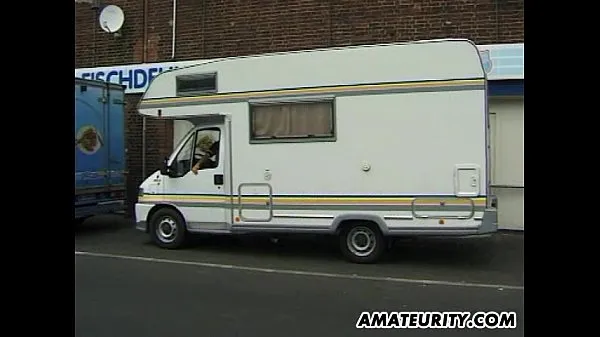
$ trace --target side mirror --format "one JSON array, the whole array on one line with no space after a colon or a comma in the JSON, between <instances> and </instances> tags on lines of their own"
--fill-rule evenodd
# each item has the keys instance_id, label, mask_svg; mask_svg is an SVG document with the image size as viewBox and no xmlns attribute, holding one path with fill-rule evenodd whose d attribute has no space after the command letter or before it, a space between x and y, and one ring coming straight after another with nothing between
<instances>
[{"instance_id":1,"label":"side mirror","mask_svg":"<svg viewBox=\"0 0 600 337\"><path fill-rule=\"evenodd\" d=\"M169 175L168 157L164 157L166 158L164 159L161 167L160 172L163 175Z\"/></svg>"}]
</instances>

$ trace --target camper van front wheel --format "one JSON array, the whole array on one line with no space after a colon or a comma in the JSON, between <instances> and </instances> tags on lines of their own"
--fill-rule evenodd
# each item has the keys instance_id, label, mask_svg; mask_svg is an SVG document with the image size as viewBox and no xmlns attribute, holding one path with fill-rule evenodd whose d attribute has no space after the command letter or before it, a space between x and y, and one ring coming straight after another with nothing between
<instances>
[{"instance_id":1,"label":"camper van front wheel","mask_svg":"<svg viewBox=\"0 0 600 337\"><path fill-rule=\"evenodd\" d=\"M345 258L354 263L376 263L384 252L386 247L383 236L375 224L369 223L357 223L350 225L344 226L340 234L340 247Z\"/></svg>"},{"instance_id":2,"label":"camper van front wheel","mask_svg":"<svg viewBox=\"0 0 600 337\"><path fill-rule=\"evenodd\" d=\"M170 249L176 249L183 245L185 238L185 229L184 220L178 212L169 208L162 208L153 215L151 221L150 234L154 242L160 247Z\"/></svg>"}]
</instances>

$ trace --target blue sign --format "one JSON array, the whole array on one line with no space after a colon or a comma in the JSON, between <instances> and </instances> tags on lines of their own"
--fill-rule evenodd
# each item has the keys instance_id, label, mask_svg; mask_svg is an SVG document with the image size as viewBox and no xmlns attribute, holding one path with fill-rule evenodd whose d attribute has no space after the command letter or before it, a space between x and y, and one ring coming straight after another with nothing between
<instances>
[{"instance_id":1,"label":"blue sign","mask_svg":"<svg viewBox=\"0 0 600 337\"><path fill-rule=\"evenodd\" d=\"M524 43L517 43L515 44L508 44L486 45L478 46L485 71L489 80L520 80L524 79Z\"/></svg>"},{"instance_id":2,"label":"blue sign","mask_svg":"<svg viewBox=\"0 0 600 337\"><path fill-rule=\"evenodd\" d=\"M98 80L119 83L125 86L129 89L144 89L148 84L156 75L165 69L161 67L153 67L146 69L113 70L106 72L101 70L94 72L87 72L81 73L81 78L86 79ZM175 67L170 67L167 69L172 69Z\"/></svg>"},{"instance_id":3,"label":"blue sign","mask_svg":"<svg viewBox=\"0 0 600 337\"><path fill-rule=\"evenodd\" d=\"M145 91L151 81L161 72L183 67L206 62L202 60L196 61L189 61L166 63L143 64L107 67L75 69L75 77L86 79L107 81L125 86L125 93L141 93Z\"/></svg>"},{"instance_id":4,"label":"blue sign","mask_svg":"<svg viewBox=\"0 0 600 337\"><path fill-rule=\"evenodd\" d=\"M490 57L490 52L489 50L485 50L480 52L481 58L483 65L484 71L489 74L491 71L493 67L493 63Z\"/></svg>"}]
</instances>

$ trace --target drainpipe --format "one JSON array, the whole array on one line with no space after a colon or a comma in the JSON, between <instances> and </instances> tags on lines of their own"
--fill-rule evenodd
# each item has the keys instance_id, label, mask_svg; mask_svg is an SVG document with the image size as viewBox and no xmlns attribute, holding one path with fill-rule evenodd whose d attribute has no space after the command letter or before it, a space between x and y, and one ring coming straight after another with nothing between
<instances>
[{"instance_id":1,"label":"drainpipe","mask_svg":"<svg viewBox=\"0 0 600 337\"><path fill-rule=\"evenodd\" d=\"M148 51L148 32L147 28L148 20L148 0L144 0L143 5L143 14L144 12L143 19L143 56L142 63L147 63Z\"/></svg>"},{"instance_id":2,"label":"drainpipe","mask_svg":"<svg viewBox=\"0 0 600 337\"><path fill-rule=\"evenodd\" d=\"M496 41L500 40L499 39L499 25L499 0L495 0L494 2L495 8L495 26L496 32L495 30L496 37Z\"/></svg>"},{"instance_id":3,"label":"drainpipe","mask_svg":"<svg viewBox=\"0 0 600 337\"><path fill-rule=\"evenodd\" d=\"M144 115L142 118L142 169L142 178L145 179L146 177L146 139L147 117Z\"/></svg>"},{"instance_id":4,"label":"drainpipe","mask_svg":"<svg viewBox=\"0 0 600 337\"><path fill-rule=\"evenodd\" d=\"M143 22L143 56L142 63L148 63L148 32L147 28L148 24L148 0L144 0L143 5L143 11L144 15ZM147 118L144 114L142 117L142 179L146 179L146 128Z\"/></svg>"},{"instance_id":5,"label":"drainpipe","mask_svg":"<svg viewBox=\"0 0 600 337\"><path fill-rule=\"evenodd\" d=\"M96 35L97 25L99 18L100 7L101 5L99 0L95 0L91 2L92 4L91 8L94 12L94 21L92 27L92 58L93 56L92 63L92 67L96 66L97 53L96 40L97 40Z\"/></svg>"},{"instance_id":6,"label":"drainpipe","mask_svg":"<svg viewBox=\"0 0 600 337\"><path fill-rule=\"evenodd\" d=\"M172 46L171 59L175 58L176 38L176 22L177 4L177 0L173 0L172 22Z\"/></svg>"},{"instance_id":7,"label":"drainpipe","mask_svg":"<svg viewBox=\"0 0 600 337\"><path fill-rule=\"evenodd\" d=\"M206 0L202 0L202 19L201 17L202 22L201 26L202 26L201 30L202 38L202 54L201 52L202 58L205 58L206 54L205 55L206 45L205 40L206 42L205 35L205 26L206 6Z\"/></svg>"},{"instance_id":8,"label":"drainpipe","mask_svg":"<svg viewBox=\"0 0 600 337\"><path fill-rule=\"evenodd\" d=\"M331 47L333 46L333 31L332 22L333 16L332 12L333 10L333 6L332 1L334 0L329 0L328 3L328 12L329 18L328 16L329 39L328 46Z\"/></svg>"}]
</instances>

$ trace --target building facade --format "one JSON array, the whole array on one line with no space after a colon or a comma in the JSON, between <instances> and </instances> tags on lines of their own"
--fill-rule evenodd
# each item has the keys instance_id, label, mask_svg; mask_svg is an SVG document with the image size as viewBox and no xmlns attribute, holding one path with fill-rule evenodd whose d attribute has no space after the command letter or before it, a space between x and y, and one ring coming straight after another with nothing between
<instances>
[{"instance_id":1,"label":"building facade","mask_svg":"<svg viewBox=\"0 0 600 337\"><path fill-rule=\"evenodd\" d=\"M127 89L126 141L128 161L128 200L133 202L137 194L137 187L145 176L158 168L163 158L170 153L178 135L170 121L143 120L136 112L137 102L151 78L163 70L213 58L305 49L453 37L469 38L479 46L490 81L489 107L492 132L493 180L495 193L500 197L500 228L523 230L523 118L524 0L387 0L369 1L347 0L125 0L75 0L76 45L75 50L75 76L100 79L123 84ZM106 5L117 5L124 13L124 22L117 32L108 32L102 29L100 15Z\"/></svg>"}]
</instances>

